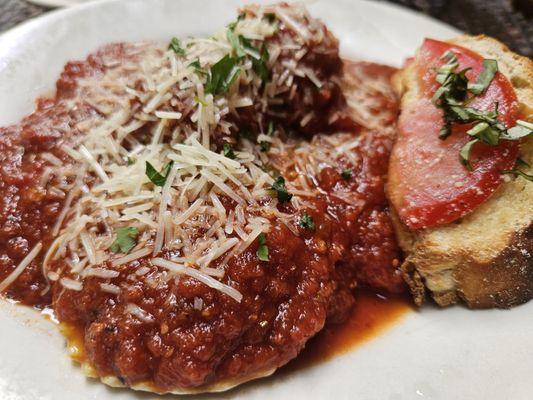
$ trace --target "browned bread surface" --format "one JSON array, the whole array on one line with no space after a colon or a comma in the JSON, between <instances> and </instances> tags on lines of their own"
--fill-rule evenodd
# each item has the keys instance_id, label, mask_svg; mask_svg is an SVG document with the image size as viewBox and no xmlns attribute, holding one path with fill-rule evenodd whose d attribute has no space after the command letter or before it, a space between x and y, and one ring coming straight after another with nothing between
<instances>
[{"instance_id":1,"label":"browned bread surface","mask_svg":"<svg viewBox=\"0 0 533 400\"><path fill-rule=\"evenodd\" d=\"M395 228L402 248L407 255L402 267L403 275L410 287L416 303L420 305L428 294L443 307L463 300L470 308L510 307L526 302L533 297L533 183L521 178L509 178L490 199L464 218L451 224L423 230L415 233L410 231L395 217ZM521 119L533 120L533 61L513 53L497 40L482 36L462 36L449 41L470 49L485 57L498 60L499 70L511 81L521 106ZM413 67L407 67L396 75L393 80L395 89L402 98L402 104L406 104L417 93L416 78ZM533 138L521 145L521 158L533 166ZM533 168L529 168L528 173L533 173Z\"/></svg>"}]
</instances>

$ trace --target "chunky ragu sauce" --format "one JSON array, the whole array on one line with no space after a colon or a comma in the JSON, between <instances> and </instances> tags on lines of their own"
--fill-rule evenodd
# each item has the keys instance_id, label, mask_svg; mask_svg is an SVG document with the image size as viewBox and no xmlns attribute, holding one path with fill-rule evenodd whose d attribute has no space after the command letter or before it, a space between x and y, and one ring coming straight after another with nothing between
<instances>
[{"instance_id":1,"label":"chunky ragu sauce","mask_svg":"<svg viewBox=\"0 0 533 400\"><path fill-rule=\"evenodd\" d=\"M303 369L311 367L322 362L326 362L332 358L353 350L376 337L384 331L400 321L405 314L412 310L412 304L405 295L384 295L370 289L364 289L357 292L355 305L351 310L346 320L342 322L328 325L314 337L307 342L305 347L297 357L277 371L276 375L282 376L291 374ZM73 360L79 363L83 363L87 360L84 345L84 333L80 327L63 325L61 329L69 345L70 355Z\"/></svg>"},{"instance_id":2,"label":"chunky ragu sauce","mask_svg":"<svg viewBox=\"0 0 533 400\"><path fill-rule=\"evenodd\" d=\"M357 286L367 286L400 294L404 287L397 270L400 254L394 235L384 192L384 184L397 107L395 99L370 85L365 89L366 82L387 82L394 69L373 64L345 62L347 77L364 76L363 80L345 84L355 97L367 89L378 103L367 107L368 115L381 115L381 129L362 126L355 131L329 137L341 141L362 139L348 151L357 156L357 163L348 157L341 157L332 165L324 167L316 184L322 194L312 200L316 231L309 232L302 229L297 237L285 225L274 222L268 234L270 260L266 266L256 258L257 242L228 263L225 281L238 288L244 299L239 303L189 277L162 283L155 288L142 281L133 281L129 271L142 265L156 271L147 257L115 268L121 274L110 281L124 288L119 296L100 291L101 278L87 278L81 291L68 290L55 283L49 292L40 267L42 259L36 259L6 292L7 296L28 305L40 307L51 306L59 320L82 347L86 360L100 376L115 376L124 384L148 383L157 391L163 392L177 388L190 388L238 380L282 366L295 357L326 322L333 324L349 321L342 329L357 330L361 321L378 309L375 302L361 297L352 318L348 317L358 298L353 296ZM114 45L83 62L69 63L57 85L56 99L41 100L35 113L18 125L0 129L0 280L4 279L39 240L47 248L53 239L51 233L64 199L57 193L40 187L38 182L44 168L37 155L46 151L66 160L58 145L76 135L76 123L97 111L85 102L68 106L80 77L105 73L104 56L122 60L128 45ZM124 313L124 304L134 303L156 318L152 321L139 321ZM327 137L315 137L309 145L310 150L332 146ZM356 207L334 196L333 192L341 192L359 201ZM394 304L379 320L392 320L400 308ZM194 298L203 298L203 310L195 309ZM348 167L351 171L350 179L345 179L339 173ZM289 169L283 172L289 181L296 171ZM223 204L229 209L236 206L226 197ZM326 330L324 341L330 341ZM325 353L321 344L318 353Z\"/></svg>"}]
</instances>

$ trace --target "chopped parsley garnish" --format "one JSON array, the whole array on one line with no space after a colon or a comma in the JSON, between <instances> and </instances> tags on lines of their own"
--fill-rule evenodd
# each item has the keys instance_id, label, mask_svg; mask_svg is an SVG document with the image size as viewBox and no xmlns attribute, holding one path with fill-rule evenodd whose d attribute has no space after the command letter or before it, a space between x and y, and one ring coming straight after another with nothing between
<instances>
[{"instance_id":1,"label":"chopped parsley garnish","mask_svg":"<svg viewBox=\"0 0 533 400\"><path fill-rule=\"evenodd\" d=\"M258 237L258 241L259 245L256 253L259 260L267 262L268 260L269 262L269 250L266 244L266 236L263 232Z\"/></svg>"},{"instance_id":2,"label":"chopped parsley garnish","mask_svg":"<svg viewBox=\"0 0 533 400\"><path fill-rule=\"evenodd\" d=\"M253 46L252 41L242 35L237 35L235 32L236 23L234 23L229 25L226 34L228 41L231 45L237 59L241 59L247 56L251 57L252 67L255 73L260 77L262 81L267 81L269 73L267 65L269 58L269 54L266 46L263 42L261 49Z\"/></svg>"},{"instance_id":3,"label":"chopped parsley garnish","mask_svg":"<svg viewBox=\"0 0 533 400\"><path fill-rule=\"evenodd\" d=\"M184 56L186 53L184 49L182 48L181 43L179 39L175 37L174 36L171 40L171 41L169 44L168 49L173 51L176 54L180 56Z\"/></svg>"},{"instance_id":4,"label":"chopped parsley garnish","mask_svg":"<svg viewBox=\"0 0 533 400\"><path fill-rule=\"evenodd\" d=\"M444 111L444 125L438 137L444 140L451 134L452 123L467 124L473 124L467 133L472 139L462 147L459 153L459 160L467 169L472 170L470 159L474 145L479 142L492 146L496 146L503 140L517 140L533 134L533 124L519 120L515 127L508 128L498 120L498 102L493 111L483 111L468 106L474 97L482 93L488 88L498 69L496 60L484 60L483 69L475 83L470 83L466 75L469 68L456 72L459 63L456 55L449 50L441 57L446 63L437 70L436 81L441 85L434 95L432 100L435 105Z\"/></svg>"},{"instance_id":5,"label":"chopped parsley garnish","mask_svg":"<svg viewBox=\"0 0 533 400\"><path fill-rule=\"evenodd\" d=\"M252 58L252 66L255 73L259 76L262 81L267 81L269 77L269 72L267 64L270 56L267 48L265 44L263 44L260 53L260 58L256 59L257 58Z\"/></svg>"},{"instance_id":6,"label":"chopped parsley garnish","mask_svg":"<svg viewBox=\"0 0 533 400\"><path fill-rule=\"evenodd\" d=\"M228 158L233 159L237 158L236 157L236 156L233 149L231 144L226 142L225 142L223 146L223 155Z\"/></svg>"},{"instance_id":7,"label":"chopped parsley garnish","mask_svg":"<svg viewBox=\"0 0 533 400\"><path fill-rule=\"evenodd\" d=\"M226 32L226 36L234 51L236 56L240 58L244 57L246 54L243 47L242 43L240 39L243 35L236 35L234 31L235 26L231 24Z\"/></svg>"},{"instance_id":8,"label":"chopped parsley garnish","mask_svg":"<svg viewBox=\"0 0 533 400\"><path fill-rule=\"evenodd\" d=\"M259 147L261 152L267 152L270 150L271 146L271 142L264 140L259 142ZM268 125L267 135L270 136L273 134L274 130L274 125L273 121L270 121Z\"/></svg>"},{"instance_id":9,"label":"chopped parsley garnish","mask_svg":"<svg viewBox=\"0 0 533 400\"><path fill-rule=\"evenodd\" d=\"M220 60L212 66L209 72L205 88L206 93L211 93L214 95L221 94L227 92L231 86L235 81L240 73L241 69L237 65L237 58L231 57L230 55L226 55Z\"/></svg>"},{"instance_id":10,"label":"chopped parsley garnish","mask_svg":"<svg viewBox=\"0 0 533 400\"><path fill-rule=\"evenodd\" d=\"M173 160L164 166L161 172L159 172L154 168L152 164L147 161L146 164L146 168L145 172L151 182L158 186L164 186L166 182L169 173L173 165Z\"/></svg>"},{"instance_id":11,"label":"chopped parsley garnish","mask_svg":"<svg viewBox=\"0 0 533 400\"><path fill-rule=\"evenodd\" d=\"M128 156L127 159L127 165L130 166L134 164L135 164L136 160L135 158Z\"/></svg>"},{"instance_id":12,"label":"chopped parsley garnish","mask_svg":"<svg viewBox=\"0 0 533 400\"><path fill-rule=\"evenodd\" d=\"M188 66L194 68L195 72L202 75L206 75L207 73L206 71L202 69L199 59L195 59L197 60L191 62Z\"/></svg>"},{"instance_id":13,"label":"chopped parsley garnish","mask_svg":"<svg viewBox=\"0 0 533 400\"><path fill-rule=\"evenodd\" d=\"M313 219L305 210L300 219L300 226L305 229L308 230L315 230L316 227Z\"/></svg>"},{"instance_id":14,"label":"chopped parsley garnish","mask_svg":"<svg viewBox=\"0 0 533 400\"><path fill-rule=\"evenodd\" d=\"M341 173L341 177L345 180L347 180L351 179L352 175L352 171L349 169L343 169Z\"/></svg>"},{"instance_id":15,"label":"chopped parsley garnish","mask_svg":"<svg viewBox=\"0 0 533 400\"><path fill-rule=\"evenodd\" d=\"M121 253L128 254L136 245L136 239L139 233L138 229L134 227L123 227L116 230L116 239L112 244L110 248L112 252L117 253Z\"/></svg>"},{"instance_id":16,"label":"chopped parsley garnish","mask_svg":"<svg viewBox=\"0 0 533 400\"><path fill-rule=\"evenodd\" d=\"M527 173L520 169L521 167L530 168L529 164L523 160L519 158L517 160L515 168L511 170L505 170L501 172L504 174L510 174L514 175L519 176L529 181L533 181L533 175Z\"/></svg>"},{"instance_id":17,"label":"chopped parsley garnish","mask_svg":"<svg viewBox=\"0 0 533 400\"><path fill-rule=\"evenodd\" d=\"M292 194L289 193L285 185L285 180L281 175L277 177L271 188L271 190L275 192L280 203L289 202L292 198Z\"/></svg>"}]
</instances>

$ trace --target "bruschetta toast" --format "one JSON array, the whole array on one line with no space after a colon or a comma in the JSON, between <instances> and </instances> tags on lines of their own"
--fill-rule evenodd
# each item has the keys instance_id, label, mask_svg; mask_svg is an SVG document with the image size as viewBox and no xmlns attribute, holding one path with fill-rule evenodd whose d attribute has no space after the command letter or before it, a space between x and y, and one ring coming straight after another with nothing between
<instances>
[{"instance_id":1,"label":"bruschetta toast","mask_svg":"<svg viewBox=\"0 0 533 400\"><path fill-rule=\"evenodd\" d=\"M533 138L530 133L533 114L533 61L512 52L496 40L483 36L462 36L446 42L426 40L417 54L393 79L396 92L402 98L398 137L390 160L388 194L395 212L395 225L400 244L406 255L401 269L418 306L422 304L428 293L441 307L462 301L472 308L508 308L533 299L533 183L531 179L533 160ZM453 90L461 90L462 84L465 97L454 103ZM491 135L488 139L477 132L485 128L485 120L490 128L481 134ZM487 144L494 137L495 143Z\"/></svg>"}]
</instances>

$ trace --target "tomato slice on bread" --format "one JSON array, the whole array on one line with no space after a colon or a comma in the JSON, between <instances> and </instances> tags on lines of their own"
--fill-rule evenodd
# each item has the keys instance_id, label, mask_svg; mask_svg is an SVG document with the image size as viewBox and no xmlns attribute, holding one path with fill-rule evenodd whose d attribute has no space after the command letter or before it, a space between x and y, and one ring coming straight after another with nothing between
<instances>
[{"instance_id":1,"label":"tomato slice on bread","mask_svg":"<svg viewBox=\"0 0 533 400\"><path fill-rule=\"evenodd\" d=\"M469 50L449 43L426 39L415 58L408 68L416 74L413 85L402 103L402 110L398 123L398 137L390 159L388 192L390 199L401 220L408 228L415 230L450 223L472 211L490 197L503 182L501 171L511 169L518 158L519 145L518 141L502 141L496 147L478 143L474 146L470 157L472 170L468 170L459 160L459 152L472 138L466 132L472 124L453 124L450 136L443 140L439 138L439 133L444 124L443 111L432 102L432 97L440 86L436 79L436 70L445 63L441 58L447 51L453 51L459 63L458 70L471 68L465 73L470 82L474 82L483 69L483 57ZM503 74L497 72L485 92L472 99L468 106L483 111L493 111L497 103L498 119L508 127L514 126L518 117L518 100L511 84Z\"/></svg>"}]
</instances>

